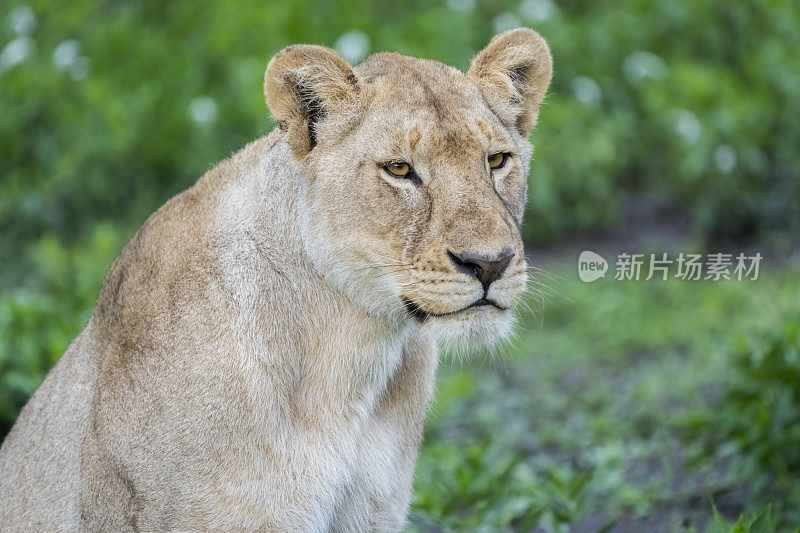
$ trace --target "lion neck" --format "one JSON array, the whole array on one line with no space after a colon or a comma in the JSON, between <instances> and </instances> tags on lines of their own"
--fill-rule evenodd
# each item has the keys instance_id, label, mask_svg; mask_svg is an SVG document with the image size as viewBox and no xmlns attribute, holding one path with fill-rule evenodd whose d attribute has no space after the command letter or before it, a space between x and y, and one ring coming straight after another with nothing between
<instances>
[{"instance_id":1,"label":"lion neck","mask_svg":"<svg viewBox=\"0 0 800 533\"><path fill-rule=\"evenodd\" d=\"M400 364L404 348L413 337L420 334L418 325L391 312L377 314L320 272L309 255L302 231L304 224L304 177L292 158L287 145L274 133L253 143L230 159L233 166L223 167L219 192L218 225L225 228L226 238L220 257L233 304L233 321L237 339L245 339L244 359L254 367L276 371L273 362L276 349L284 354L297 354L287 358L289 368L278 369L292 385L296 415L307 421L321 418L361 416L369 412Z\"/></svg>"}]
</instances>

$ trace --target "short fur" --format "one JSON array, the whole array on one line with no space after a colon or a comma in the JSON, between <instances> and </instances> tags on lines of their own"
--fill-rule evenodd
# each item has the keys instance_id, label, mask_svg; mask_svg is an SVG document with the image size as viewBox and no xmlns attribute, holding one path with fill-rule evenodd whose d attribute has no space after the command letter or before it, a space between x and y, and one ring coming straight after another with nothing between
<instances>
[{"instance_id":1,"label":"short fur","mask_svg":"<svg viewBox=\"0 0 800 533\"><path fill-rule=\"evenodd\" d=\"M285 48L268 64L265 82L266 100L280 127L207 172L193 187L169 201L145 222L111 267L91 319L23 410L0 452L0 528L4 531L398 531L404 523L425 413L432 391L439 343L490 343L509 334L512 309L524 292L526 273L520 232L531 146L527 140L551 77L551 58L544 40L532 30L518 29L496 36L465 73L436 62L388 53L375 54L354 69L333 51L316 45ZM494 255L504 248L516 254L503 275L485 292L479 280L458 270L447 252ZM382 166L391 161L406 161L415 169L418 181L392 177ZM500 151L511 154L505 167L491 171L486 156ZM467 308L483 295L496 304Z\"/></svg>"}]
</instances>

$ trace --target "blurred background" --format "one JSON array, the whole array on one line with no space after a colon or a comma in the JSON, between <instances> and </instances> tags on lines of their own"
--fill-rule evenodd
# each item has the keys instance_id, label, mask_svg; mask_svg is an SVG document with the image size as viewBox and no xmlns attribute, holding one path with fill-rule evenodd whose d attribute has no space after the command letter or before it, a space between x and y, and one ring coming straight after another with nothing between
<instances>
[{"instance_id":1,"label":"blurred background","mask_svg":"<svg viewBox=\"0 0 800 533\"><path fill-rule=\"evenodd\" d=\"M536 272L515 339L492 354L444 358L416 477L408 531L753 531L786 530L800 525L800 8L794 0L620 0L612 2L536 0L356 1L260 1L4 0L0 6L0 439L8 432L21 407L87 320L106 271L116 254L150 213L221 160L273 127L262 97L263 72L270 57L289 43L316 43L334 47L354 64L371 52L387 50L436 59L463 69L495 33L521 25L535 28L550 42L556 73L537 128L524 235ZM612 264L618 252L760 253L764 256L757 281L615 281L611 275L590 284L577 279L577 256L584 248L602 253Z\"/></svg>"}]
</instances>

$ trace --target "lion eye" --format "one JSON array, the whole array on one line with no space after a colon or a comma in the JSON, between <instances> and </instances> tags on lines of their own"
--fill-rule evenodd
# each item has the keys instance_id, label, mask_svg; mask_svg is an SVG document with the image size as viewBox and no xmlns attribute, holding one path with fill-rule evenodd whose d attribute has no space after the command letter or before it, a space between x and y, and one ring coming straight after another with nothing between
<instances>
[{"instance_id":1,"label":"lion eye","mask_svg":"<svg viewBox=\"0 0 800 533\"><path fill-rule=\"evenodd\" d=\"M508 158L509 153L501 152L497 152L499 153L492 154L488 156L487 160L491 169L497 169L502 168L505 164Z\"/></svg>"},{"instance_id":2,"label":"lion eye","mask_svg":"<svg viewBox=\"0 0 800 533\"><path fill-rule=\"evenodd\" d=\"M411 170L410 164L403 162L393 162L388 164L384 167L387 172L396 177L406 177Z\"/></svg>"}]
</instances>

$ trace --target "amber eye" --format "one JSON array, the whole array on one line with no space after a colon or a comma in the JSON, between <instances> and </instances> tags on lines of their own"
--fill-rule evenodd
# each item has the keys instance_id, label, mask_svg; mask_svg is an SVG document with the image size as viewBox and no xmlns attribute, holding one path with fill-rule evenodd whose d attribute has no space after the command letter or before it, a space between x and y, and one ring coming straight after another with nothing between
<instances>
[{"instance_id":1,"label":"amber eye","mask_svg":"<svg viewBox=\"0 0 800 533\"><path fill-rule=\"evenodd\" d=\"M507 160L509 154L504 152L500 152L493 154L489 155L487 159L491 169L497 169L502 168L505 164Z\"/></svg>"},{"instance_id":2,"label":"amber eye","mask_svg":"<svg viewBox=\"0 0 800 533\"><path fill-rule=\"evenodd\" d=\"M393 162L388 164L384 167L390 174L396 177L406 177L411 170L410 164L403 162Z\"/></svg>"}]
</instances>

